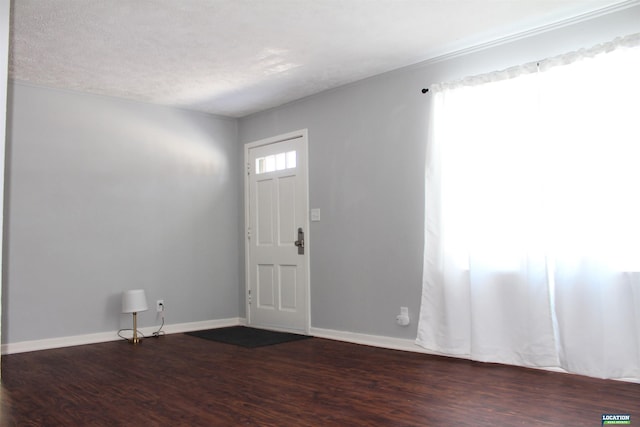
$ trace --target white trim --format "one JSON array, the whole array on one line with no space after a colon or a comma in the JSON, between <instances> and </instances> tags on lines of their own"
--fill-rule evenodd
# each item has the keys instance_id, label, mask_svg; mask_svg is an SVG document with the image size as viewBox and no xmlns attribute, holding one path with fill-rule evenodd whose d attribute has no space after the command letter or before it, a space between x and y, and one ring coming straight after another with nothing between
<instances>
[{"instance_id":1,"label":"white trim","mask_svg":"<svg viewBox=\"0 0 640 427\"><path fill-rule=\"evenodd\" d=\"M118 331L105 332L82 335L52 338L3 344L0 347L1 354L4 355L59 348L114 341L122 339L118 335ZM246 319L242 318L230 318L166 325L163 327L163 331L167 334L179 333L232 326L242 325L246 324ZM138 329L146 336L151 336L159 327L153 326Z\"/></svg>"},{"instance_id":2,"label":"white trim","mask_svg":"<svg viewBox=\"0 0 640 427\"><path fill-rule=\"evenodd\" d=\"M357 344L402 351L416 352L426 354L462 359L471 360L469 357L448 355L429 351L421 346L417 345L413 339L403 339L384 336L372 335L343 331L332 330L317 328L311 328L309 334L315 337L335 340ZM578 375L567 371L559 367L531 367L514 365L510 365L524 368L537 369L574 375ZM613 380L619 381L636 383L640 383L639 379L631 378L621 378Z\"/></svg>"},{"instance_id":3,"label":"white trim","mask_svg":"<svg viewBox=\"0 0 640 427\"><path fill-rule=\"evenodd\" d=\"M250 285L250 246L248 240L248 231L250 223L250 203L249 196L250 182L247 167L255 169L255 165L249 165L249 153L251 149L258 147L301 138L304 146L305 153L304 160L304 169L306 185L305 194L306 192L305 209L306 208L304 229L306 230L305 240L306 276L306 317L304 333L310 334L311 326L311 316L310 318L311 304L310 298L311 290L311 283L310 279L311 261L310 253L311 243L311 237L309 219L309 162L308 129L305 128L287 133L247 143L244 144L244 160L243 164L244 186L244 215L245 219L243 232L244 236L245 250L245 290L244 294L245 300L246 322L249 326L251 320L250 315L251 311L247 297L247 292ZM298 332L300 331L287 330L287 332Z\"/></svg>"},{"instance_id":4,"label":"white trim","mask_svg":"<svg viewBox=\"0 0 640 427\"><path fill-rule=\"evenodd\" d=\"M427 351L426 349L415 344L415 340L389 337L385 336L372 335L343 331L332 330L317 328L310 328L310 335L316 337L323 338L370 346L406 351L417 352L429 354L436 354Z\"/></svg>"},{"instance_id":5,"label":"white trim","mask_svg":"<svg viewBox=\"0 0 640 427\"><path fill-rule=\"evenodd\" d=\"M270 137L255 141L246 143L244 144L245 148L245 161L247 160L248 156L249 149L271 144L281 142L292 140L297 138L301 138L308 139L308 130L306 129L299 130L283 134L272 137Z\"/></svg>"},{"instance_id":6,"label":"white trim","mask_svg":"<svg viewBox=\"0 0 640 427\"><path fill-rule=\"evenodd\" d=\"M309 327L309 335L314 337L395 350L414 352L457 358L453 356L430 352L424 348L417 345L414 340L333 330ZM117 331L108 332L21 342L4 344L0 347L2 355L14 354L35 351L114 341L122 339L117 335ZM167 325L163 329L166 334L170 334L241 325L247 326L247 318L229 318L195 322ZM157 330L157 326L139 329L143 334L150 336ZM553 367L546 368L532 368L556 372L572 374L561 368ZM640 383L636 378L623 378L615 380L627 382ZM465 357L456 357L463 359L470 359Z\"/></svg>"},{"instance_id":7,"label":"white trim","mask_svg":"<svg viewBox=\"0 0 640 427\"><path fill-rule=\"evenodd\" d=\"M604 16L640 5L640 0L629 0L624 2L612 5L549 24L518 32L511 35L480 43L464 48L457 49L450 52L442 53L405 68L417 67L421 67L482 51L488 49L546 33L569 26Z\"/></svg>"}]
</instances>

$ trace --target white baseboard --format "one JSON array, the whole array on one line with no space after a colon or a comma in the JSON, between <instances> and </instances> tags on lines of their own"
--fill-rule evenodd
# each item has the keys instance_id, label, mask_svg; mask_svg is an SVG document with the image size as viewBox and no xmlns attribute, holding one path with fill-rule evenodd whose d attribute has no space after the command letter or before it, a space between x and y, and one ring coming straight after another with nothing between
<instances>
[{"instance_id":1,"label":"white baseboard","mask_svg":"<svg viewBox=\"0 0 640 427\"><path fill-rule=\"evenodd\" d=\"M363 334L343 331L330 330L312 327L309 334L315 337L335 340L396 350L407 351L470 360L470 357L448 355L432 352L416 344L415 340ZM532 369L537 369L576 375L559 367L528 367ZM616 380L626 382L640 383L640 380L633 378L621 378Z\"/></svg>"},{"instance_id":2,"label":"white baseboard","mask_svg":"<svg viewBox=\"0 0 640 427\"><path fill-rule=\"evenodd\" d=\"M348 332L315 328L311 328L310 335L316 337L348 342L358 344L397 350L415 352L426 354L456 358L467 360L471 360L469 356L453 355L449 355L430 351L416 344L414 339L404 339ZM558 367L529 367L533 369L539 369L564 373L570 372Z\"/></svg>"},{"instance_id":3,"label":"white baseboard","mask_svg":"<svg viewBox=\"0 0 640 427\"><path fill-rule=\"evenodd\" d=\"M58 348L114 341L121 339L118 335L118 331L106 332L82 335L52 338L3 344L0 347L0 353L4 355ZM166 334L189 332L199 330L209 329L240 325L246 324L246 319L242 318L230 318L226 319L221 319L165 325L162 329ZM151 336L158 328L158 326L139 328L140 332L146 336Z\"/></svg>"},{"instance_id":4,"label":"white baseboard","mask_svg":"<svg viewBox=\"0 0 640 427\"><path fill-rule=\"evenodd\" d=\"M384 348L398 350L424 353L429 354L434 354L422 347L417 345L413 339L405 339L382 336L357 333L325 329L310 327L310 335L317 337L341 341Z\"/></svg>"},{"instance_id":5,"label":"white baseboard","mask_svg":"<svg viewBox=\"0 0 640 427\"><path fill-rule=\"evenodd\" d=\"M118 330L99 333L52 338L3 344L0 347L1 354L11 354L58 348L114 341L121 339L118 335ZM316 337L397 350L428 353L427 350L415 344L414 340L364 334L310 327L309 335ZM162 329L166 334L180 333L247 324L246 318L229 318L204 321L165 325ZM157 326L138 328L144 336L151 336L158 328Z\"/></svg>"},{"instance_id":6,"label":"white baseboard","mask_svg":"<svg viewBox=\"0 0 640 427\"><path fill-rule=\"evenodd\" d=\"M311 327L308 334L315 337L395 350L414 352L450 357L454 356L432 352L416 344L414 339L405 339L318 328ZM0 345L0 350L2 355L90 344L120 340L117 331L108 332L21 342L4 344ZM167 334L179 333L241 325L247 325L246 318L230 318L168 325L163 326L163 331ZM157 330L157 326L141 328L140 331L146 336L150 336ZM571 373L559 367L533 367L537 369L566 373ZM615 380L639 383L637 378L623 378ZM464 359L470 359L465 357L457 357Z\"/></svg>"}]
</instances>

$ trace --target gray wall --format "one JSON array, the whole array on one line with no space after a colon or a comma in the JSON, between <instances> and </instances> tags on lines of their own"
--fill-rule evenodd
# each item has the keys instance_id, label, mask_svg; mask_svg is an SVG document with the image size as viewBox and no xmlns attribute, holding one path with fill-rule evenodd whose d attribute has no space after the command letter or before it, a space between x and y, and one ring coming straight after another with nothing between
<instances>
[{"instance_id":1,"label":"gray wall","mask_svg":"<svg viewBox=\"0 0 640 427\"><path fill-rule=\"evenodd\" d=\"M120 294L124 289L146 288L150 305L159 298L166 300L168 324L244 316L244 281L242 144L298 129L309 128L310 180L310 207L322 209L322 222L311 223L311 314L313 327L414 339L421 292L423 235L424 163L428 96L419 91L428 84L499 69L576 49L640 31L640 5L624 11L480 51L395 71L245 118L240 121L114 99L14 84L10 84L7 129L7 157L4 278L2 292L2 342L9 343L110 331L130 325L130 316L120 314ZM400 306L408 306L414 322L406 329L394 324ZM155 311L140 314L141 327L157 324Z\"/></svg>"},{"instance_id":2,"label":"gray wall","mask_svg":"<svg viewBox=\"0 0 640 427\"><path fill-rule=\"evenodd\" d=\"M245 143L302 128L309 129L309 146L310 208L321 208L321 222L311 223L311 327L415 339L421 292L424 196L424 165L428 95L421 95L420 89L430 84L499 69L563 53L640 31L640 5L630 9L479 51L422 64L382 75L245 118L240 121L240 141ZM394 322L401 306L407 306L414 321L407 329L397 326Z\"/></svg>"},{"instance_id":3,"label":"gray wall","mask_svg":"<svg viewBox=\"0 0 640 427\"><path fill-rule=\"evenodd\" d=\"M155 299L165 299L167 323L178 323L238 317L239 249L237 230L242 217L238 213L242 187L237 171L240 159L237 143L237 120L96 96L10 84L7 147L8 153L5 278L3 288L2 339L8 343L109 331L130 326L132 316L120 314L121 292L127 289L145 288L152 309L139 315L141 327L156 325Z\"/></svg>"}]
</instances>

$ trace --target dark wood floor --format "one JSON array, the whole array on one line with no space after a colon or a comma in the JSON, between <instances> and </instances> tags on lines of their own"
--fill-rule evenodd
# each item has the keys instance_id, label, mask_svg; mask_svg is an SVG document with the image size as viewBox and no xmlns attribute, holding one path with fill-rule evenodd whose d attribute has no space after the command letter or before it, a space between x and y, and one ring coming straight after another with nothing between
<instances>
[{"instance_id":1,"label":"dark wood floor","mask_svg":"<svg viewBox=\"0 0 640 427\"><path fill-rule=\"evenodd\" d=\"M316 338L255 349L247 349L180 334L145 340L139 347L123 341L3 356L0 425L9 426L414 426L600 426L602 413L630 413L634 422L640 423L640 385L557 373L388 350Z\"/></svg>"}]
</instances>

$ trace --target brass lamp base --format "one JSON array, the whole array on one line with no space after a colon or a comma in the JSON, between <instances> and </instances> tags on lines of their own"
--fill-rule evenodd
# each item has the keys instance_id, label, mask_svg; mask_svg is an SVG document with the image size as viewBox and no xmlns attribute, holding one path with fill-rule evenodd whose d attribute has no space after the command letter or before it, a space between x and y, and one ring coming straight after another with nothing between
<instances>
[{"instance_id":1,"label":"brass lamp base","mask_svg":"<svg viewBox=\"0 0 640 427\"><path fill-rule=\"evenodd\" d=\"M137 312L133 312L133 337L129 340L128 341L133 344L138 344L142 342L142 338L138 337L137 330Z\"/></svg>"}]
</instances>

